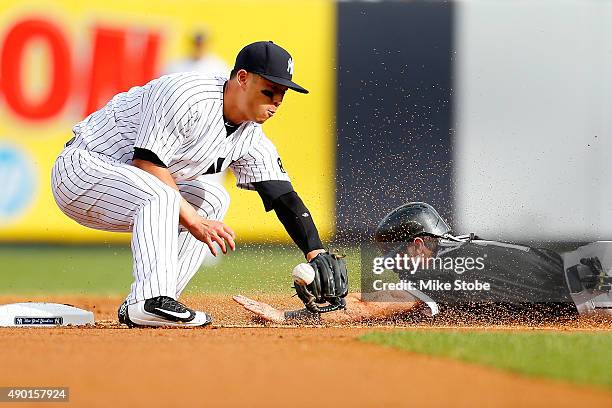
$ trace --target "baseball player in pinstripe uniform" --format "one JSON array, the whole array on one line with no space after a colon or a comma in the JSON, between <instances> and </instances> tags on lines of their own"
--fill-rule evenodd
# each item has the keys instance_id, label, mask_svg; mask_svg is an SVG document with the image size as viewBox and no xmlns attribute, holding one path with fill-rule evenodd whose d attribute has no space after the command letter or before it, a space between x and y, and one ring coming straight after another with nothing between
<instances>
[{"instance_id":1,"label":"baseball player in pinstripe uniform","mask_svg":"<svg viewBox=\"0 0 612 408\"><path fill-rule=\"evenodd\" d=\"M52 170L52 190L57 204L66 215L84 226L107 231L132 232L133 281L129 295L119 309L119 321L130 326L171 326L188 327L209 325L212 320L206 313L192 310L176 300L198 269L209 249L216 257L216 242L224 253L235 248L235 232L222 221L229 204L229 196L224 188L206 177L229 168L236 175L238 187L258 191L267 212L273 209L291 237L309 261L326 259L329 255L324 249L309 211L294 190L275 147L262 131L261 124L276 114L287 88L302 93L308 92L292 81L294 64L289 52L271 42L256 42L243 48L239 53L229 78L213 77L194 72L168 75L117 95L100 110L91 114L73 128L74 135L56 161Z\"/></svg>"}]
</instances>

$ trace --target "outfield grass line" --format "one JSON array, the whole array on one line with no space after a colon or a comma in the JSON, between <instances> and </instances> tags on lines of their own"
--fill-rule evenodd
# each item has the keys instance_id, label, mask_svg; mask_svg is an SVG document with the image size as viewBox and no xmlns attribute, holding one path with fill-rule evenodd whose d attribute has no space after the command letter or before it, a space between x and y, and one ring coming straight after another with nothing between
<instances>
[{"instance_id":1,"label":"outfield grass line","mask_svg":"<svg viewBox=\"0 0 612 408\"><path fill-rule=\"evenodd\" d=\"M590 332L536 331L523 332L511 331L443 331L431 330L427 331L399 330L394 332L380 332L370 333L360 336L360 340L367 342L432 356L455 359L460 361L492 367L519 374L533 377L567 381L579 384L603 387L612 391L612 332Z\"/></svg>"}]
</instances>

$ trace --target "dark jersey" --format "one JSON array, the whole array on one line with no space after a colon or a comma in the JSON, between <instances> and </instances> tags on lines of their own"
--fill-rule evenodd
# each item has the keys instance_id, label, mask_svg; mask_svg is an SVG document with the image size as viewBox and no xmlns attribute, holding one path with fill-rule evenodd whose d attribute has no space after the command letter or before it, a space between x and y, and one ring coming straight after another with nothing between
<instances>
[{"instance_id":1,"label":"dark jersey","mask_svg":"<svg viewBox=\"0 0 612 408\"><path fill-rule=\"evenodd\" d=\"M436 258L431 258L413 272L409 271L400 271L400 278L405 281L412 282L414 288L423 293L437 303L450 304L485 303L505 303L526 305L530 304L553 303L573 304L565 279L562 259L556 252L525 246L477 239L471 241L459 242L440 240Z\"/></svg>"}]
</instances>

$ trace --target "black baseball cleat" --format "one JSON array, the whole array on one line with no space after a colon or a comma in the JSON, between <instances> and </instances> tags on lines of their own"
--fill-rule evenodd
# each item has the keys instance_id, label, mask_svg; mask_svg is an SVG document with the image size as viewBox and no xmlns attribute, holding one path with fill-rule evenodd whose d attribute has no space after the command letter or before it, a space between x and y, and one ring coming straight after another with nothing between
<instances>
[{"instance_id":1,"label":"black baseball cleat","mask_svg":"<svg viewBox=\"0 0 612 408\"><path fill-rule=\"evenodd\" d=\"M120 324L124 324L131 328L137 327L136 326L136 325L130 321L130 320L127 314L128 306L127 300L120 305L120 306L117 312L118 318L118 320Z\"/></svg>"},{"instance_id":2,"label":"black baseball cleat","mask_svg":"<svg viewBox=\"0 0 612 408\"><path fill-rule=\"evenodd\" d=\"M198 327L208 325L212 323L212 318L206 313L190 309L181 303L167 296L162 296L140 301L129 306L125 301L120 307L118 311L118 321L131 327L149 326L156 327L166 326L167 327Z\"/></svg>"},{"instance_id":3,"label":"black baseball cleat","mask_svg":"<svg viewBox=\"0 0 612 408\"><path fill-rule=\"evenodd\" d=\"M127 317L127 309L128 305L126 300L120 306L117 312L118 318L119 323L128 325L129 327L133 327L133 325L129 320Z\"/></svg>"}]
</instances>

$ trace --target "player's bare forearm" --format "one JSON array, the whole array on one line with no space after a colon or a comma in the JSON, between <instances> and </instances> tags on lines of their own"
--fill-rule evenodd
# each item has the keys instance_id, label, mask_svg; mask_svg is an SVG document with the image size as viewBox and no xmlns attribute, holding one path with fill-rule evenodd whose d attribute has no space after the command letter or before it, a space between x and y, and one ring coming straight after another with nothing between
<instances>
[{"instance_id":1,"label":"player's bare forearm","mask_svg":"<svg viewBox=\"0 0 612 408\"><path fill-rule=\"evenodd\" d=\"M233 230L223 223L219 221L205 219L198 214L194 207L181 197L179 213L179 223L185 227L194 237L208 245L213 255L217 256L217 250L212 243L215 242L219 245L223 253L227 253L226 241L231 249L235 251L235 234ZM151 174L173 189L179 192L179 189L169 170L166 168L158 166L146 160L134 159L132 165Z\"/></svg>"},{"instance_id":2,"label":"player's bare forearm","mask_svg":"<svg viewBox=\"0 0 612 408\"><path fill-rule=\"evenodd\" d=\"M289 324L319 322L322 323L347 323L382 317L386 316L382 309L371 303L361 301L361 297L359 293L351 293L346 298L346 309L316 315L309 312L305 309L286 311L277 309L270 305L263 302L256 301L240 295L232 297L236 302L240 304L246 309L264 320L279 324Z\"/></svg>"},{"instance_id":3,"label":"player's bare forearm","mask_svg":"<svg viewBox=\"0 0 612 408\"><path fill-rule=\"evenodd\" d=\"M406 292L400 293L384 293L374 302L363 301L360 293L351 293L346 296L346 309L321 314L317 316L309 313L304 309L289 311L279 310L263 302L256 301L242 296L234 296L234 300L248 310L263 319L272 322L282 324L291 324L309 321L316 318L323 323L347 323L378 319L385 319L412 312L420 302Z\"/></svg>"},{"instance_id":4,"label":"player's bare forearm","mask_svg":"<svg viewBox=\"0 0 612 408\"><path fill-rule=\"evenodd\" d=\"M372 320L388 319L393 317L411 312L419 302L412 296L403 291L400 293L387 293L375 302L362 300L362 294L357 292L346 295L346 309L322 314L321 317L325 323L345 323Z\"/></svg>"}]
</instances>

